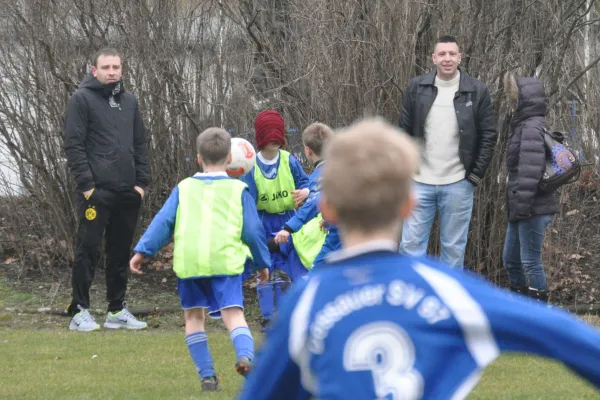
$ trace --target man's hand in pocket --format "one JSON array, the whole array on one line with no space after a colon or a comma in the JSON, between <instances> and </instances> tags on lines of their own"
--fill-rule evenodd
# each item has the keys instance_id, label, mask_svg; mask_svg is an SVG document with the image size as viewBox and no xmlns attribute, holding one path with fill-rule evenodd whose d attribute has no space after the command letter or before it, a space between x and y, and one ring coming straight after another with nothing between
<instances>
[{"instance_id":1,"label":"man's hand in pocket","mask_svg":"<svg viewBox=\"0 0 600 400\"><path fill-rule=\"evenodd\" d=\"M135 186L134 188L140 195L142 199L144 198L144 194L145 194L144 190L140 187L139 186Z\"/></svg>"}]
</instances>

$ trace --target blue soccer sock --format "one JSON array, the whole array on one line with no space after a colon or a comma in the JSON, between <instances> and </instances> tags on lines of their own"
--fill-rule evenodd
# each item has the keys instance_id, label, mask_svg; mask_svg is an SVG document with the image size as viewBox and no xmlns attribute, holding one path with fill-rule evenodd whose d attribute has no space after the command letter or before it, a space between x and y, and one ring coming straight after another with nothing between
<instances>
[{"instance_id":1,"label":"blue soccer sock","mask_svg":"<svg viewBox=\"0 0 600 400\"><path fill-rule=\"evenodd\" d=\"M186 336L186 342L191 356L202 379L203 378L216 376L210 351L208 345L207 337L205 332L197 332Z\"/></svg>"},{"instance_id":2,"label":"blue soccer sock","mask_svg":"<svg viewBox=\"0 0 600 400\"><path fill-rule=\"evenodd\" d=\"M233 329L230 335L231 340L233 344L236 354L236 358L239 359L243 357L247 357L248 359L253 360L254 356L254 343L253 338L250 331L248 327L240 327Z\"/></svg>"},{"instance_id":3,"label":"blue soccer sock","mask_svg":"<svg viewBox=\"0 0 600 400\"><path fill-rule=\"evenodd\" d=\"M264 319L271 319L273 315L274 311L274 303L275 299L274 286L273 281L269 281L265 283L257 286L257 294L259 306L262 315Z\"/></svg>"}]
</instances>

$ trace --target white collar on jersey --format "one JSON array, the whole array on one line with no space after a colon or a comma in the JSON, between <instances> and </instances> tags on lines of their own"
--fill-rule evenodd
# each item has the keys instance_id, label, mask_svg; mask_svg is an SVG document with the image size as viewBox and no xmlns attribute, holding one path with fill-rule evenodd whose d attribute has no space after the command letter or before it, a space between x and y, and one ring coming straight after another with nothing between
<instances>
[{"instance_id":1,"label":"white collar on jersey","mask_svg":"<svg viewBox=\"0 0 600 400\"><path fill-rule=\"evenodd\" d=\"M210 172L204 173L198 172L194 174L194 177L220 177L218 176L228 177L227 173L224 171L219 171L217 172Z\"/></svg>"},{"instance_id":2,"label":"white collar on jersey","mask_svg":"<svg viewBox=\"0 0 600 400\"><path fill-rule=\"evenodd\" d=\"M279 159L279 151L278 153L275 158L274 158L270 160L265 159L261 152L257 152L257 157L263 164L268 165L272 165L276 164Z\"/></svg>"},{"instance_id":3,"label":"white collar on jersey","mask_svg":"<svg viewBox=\"0 0 600 400\"><path fill-rule=\"evenodd\" d=\"M360 245L357 245L347 249L344 249L330 253L326 258L326 262L335 262L358 256L367 253L378 251L386 251L399 252L399 245L396 241L380 239L382 240L375 240L364 243Z\"/></svg>"}]
</instances>

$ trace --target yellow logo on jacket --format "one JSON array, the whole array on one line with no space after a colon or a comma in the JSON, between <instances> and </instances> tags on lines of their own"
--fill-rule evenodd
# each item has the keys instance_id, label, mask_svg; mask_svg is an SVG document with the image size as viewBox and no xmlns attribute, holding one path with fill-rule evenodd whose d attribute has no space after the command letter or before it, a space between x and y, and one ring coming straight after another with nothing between
<instances>
[{"instance_id":1,"label":"yellow logo on jacket","mask_svg":"<svg viewBox=\"0 0 600 400\"><path fill-rule=\"evenodd\" d=\"M87 220L91 221L95 219L96 219L97 214L96 210L92 207L88 207L85 212L85 216Z\"/></svg>"}]
</instances>

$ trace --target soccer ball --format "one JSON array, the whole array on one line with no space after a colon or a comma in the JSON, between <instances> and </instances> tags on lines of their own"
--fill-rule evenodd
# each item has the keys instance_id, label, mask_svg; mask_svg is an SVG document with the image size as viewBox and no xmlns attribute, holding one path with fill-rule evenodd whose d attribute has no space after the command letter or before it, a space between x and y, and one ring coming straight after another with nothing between
<instances>
[{"instance_id":1,"label":"soccer ball","mask_svg":"<svg viewBox=\"0 0 600 400\"><path fill-rule=\"evenodd\" d=\"M231 163L227 165L227 174L231 177L238 178L245 175L250 172L255 165L256 159L256 151L250 142L242 138L231 138L231 149L232 159Z\"/></svg>"}]
</instances>

